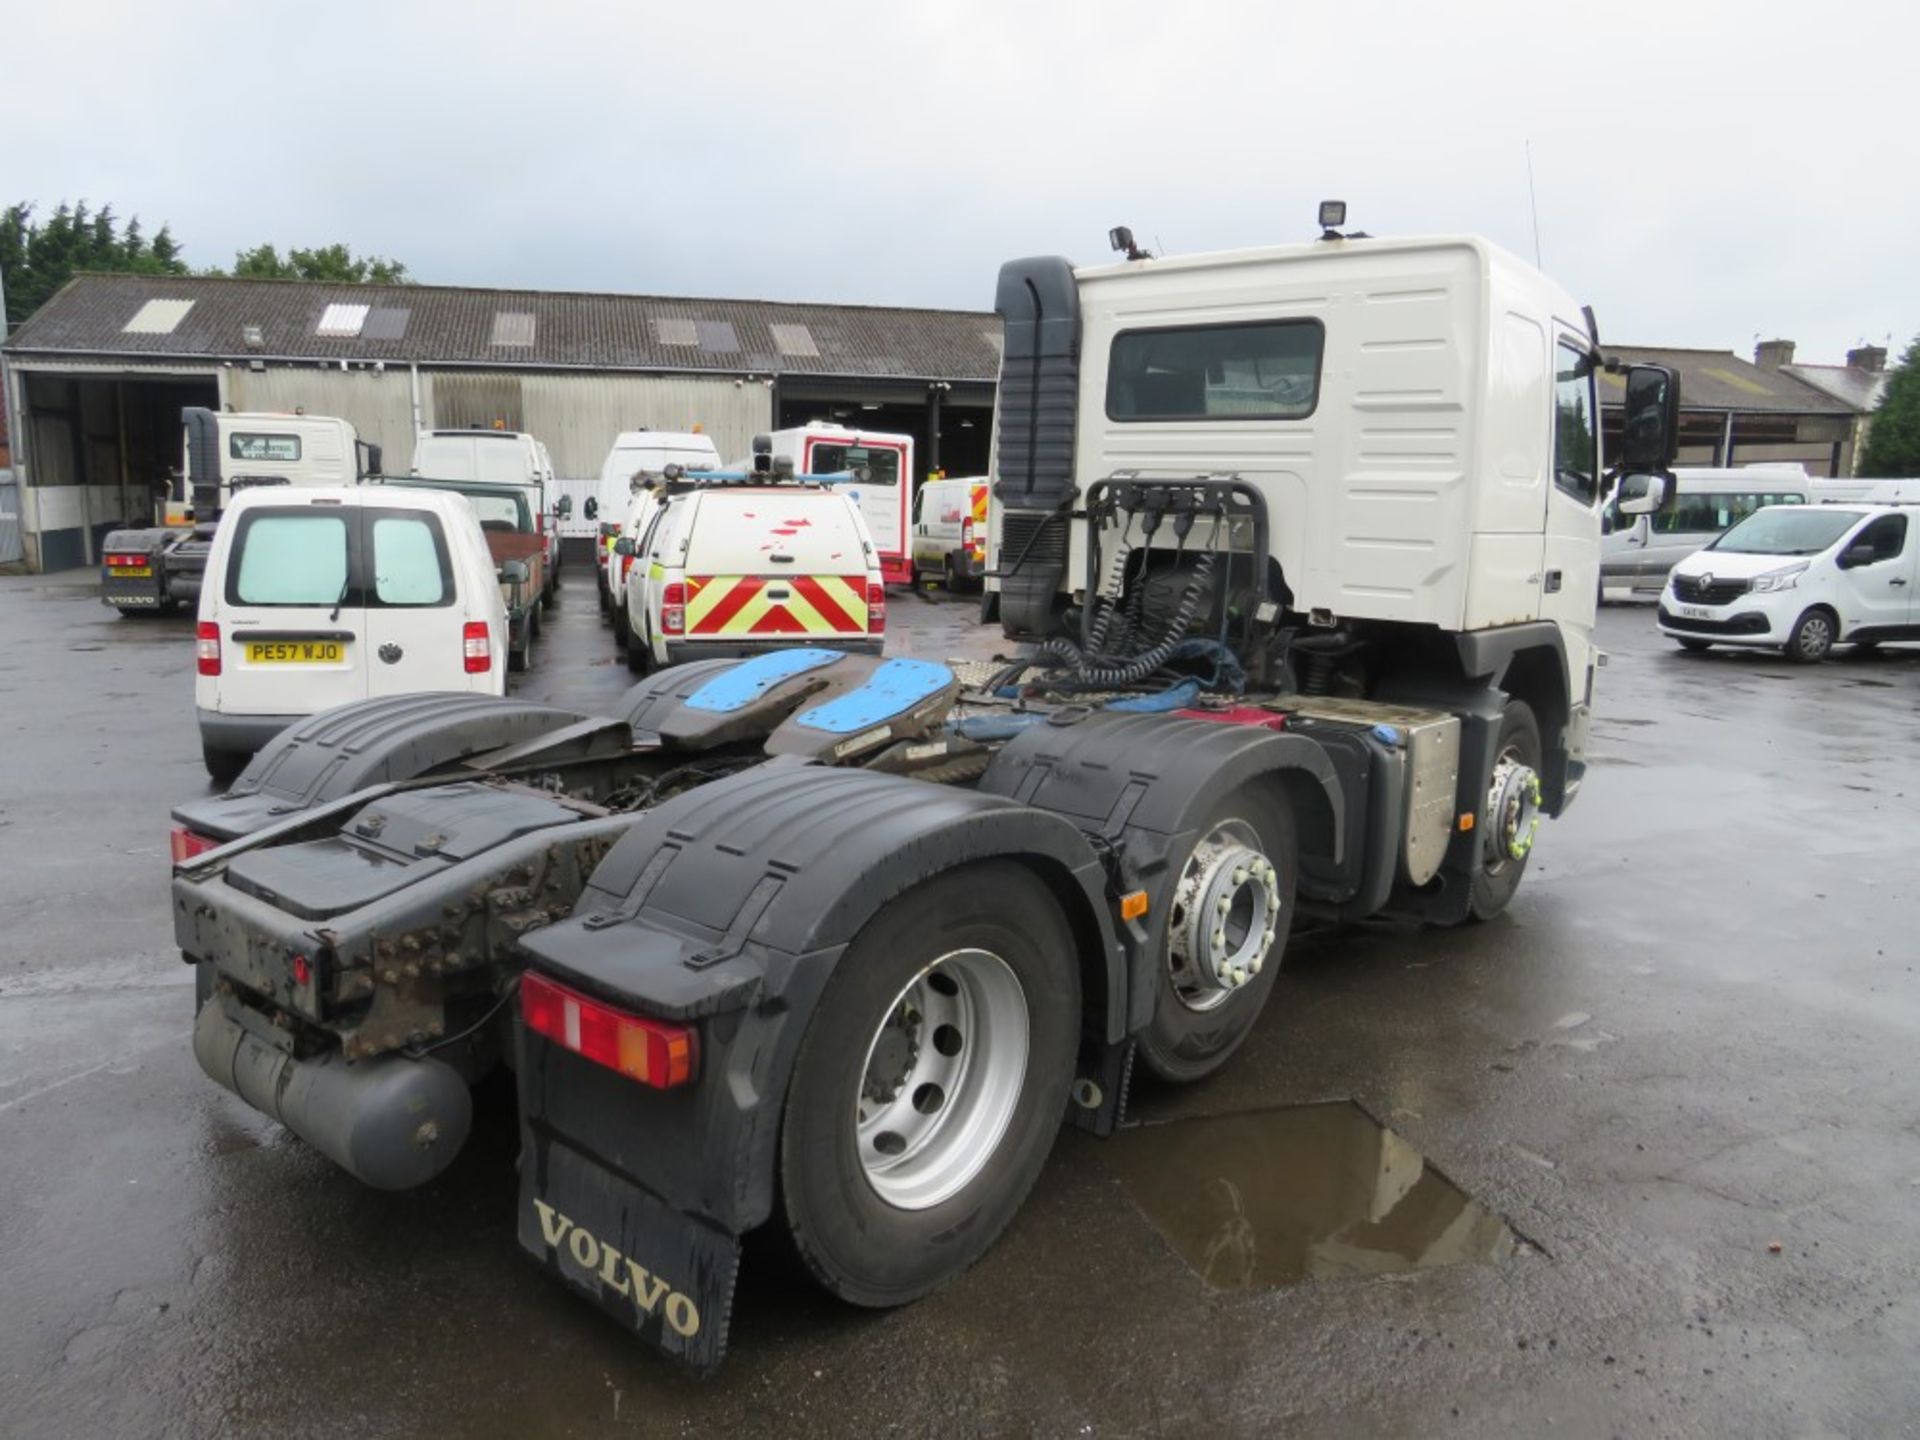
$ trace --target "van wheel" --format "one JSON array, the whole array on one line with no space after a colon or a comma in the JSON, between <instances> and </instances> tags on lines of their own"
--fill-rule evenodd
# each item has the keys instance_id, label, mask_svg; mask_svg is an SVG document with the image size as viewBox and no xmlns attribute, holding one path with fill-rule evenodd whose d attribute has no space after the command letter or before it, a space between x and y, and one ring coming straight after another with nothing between
<instances>
[{"instance_id":1,"label":"van wheel","mask_svg":"<svg viewBox=\"0 0 1920 1440\"><path fill-rule=\"evenodd\" d=\"M1687 638L1679 638L1677 642L1682 650L1694 653L1701 653L1710 649L1713 642L1701 639Z\"/></svg>"},{"instance_id":2,"label":"van wheel","mask_svg":"<svg viewBox=\"0 0 1920 1440\"><path fill-rule=\"evenodd\" d=\"M1806 664L1817 663L1829 654L1837 637L1833 613L1821 607L1814 607L1805 612L1796 623L1785 645L1785 657L1795 663Z\"/></svg>"},{"instance_id":3,"label":"van wheel","mask_svg":"<svg viewBox=\"0 0 1920 1440\"><path fill-rule=\"evenodd\" d=\"M628 669L635 675L644 675L652 669L651 647L638 634L632 634L629 639L625 654Z\"/></svg>"},{"instance_id":4,"label":"van wheel","mask_svg":"<svg viewBox=\"0 0 1920 1440\"><path fill-rule=\"evenodd\" d=\"M1541 811L1541 785L1539 775L1542 747L1537 720L1527 703L1516 700L1506 704L1497 738L1495 763L1482 813L1476 820L1482 840L1481 864L1472 881L1469 906L1474 919L1488 920L1505 910L1521 882L1537 832Z\"/></svg>"},{"instance_id":5,"label":"van wheel","mask_svg":"<svg viewBox=\"0 0 1920 1440\"><path fill-rule=\"evenodd\" d=\"M865 925L839 964L808 1025L794 1067L780 1134L780 1200L793 1244L804 1265L827 1290L853 1304L879 1308L909 1303L954 1278L984 1254L1016 1213L1044 1164L1065 1112L1078 1044L1081 1000L1075 938L1056 900L1035 874L1017 863L994 860L949 871L893 900Z\"/></svg>"},{"instance_id":6,"label":"van wheel","mask_svg":"<svg viewBox=\"0 0 1920 1440\"><path fill-rule=\"evenodd\" d=\"M516 646L510 642L508 650L508 670L513 673L522 673L529 669L531 640L529 636ZM523 635L532 628L530 619L523 631Z\"/></svg>"},{"instance_id":7,"label":"van wheel","mask_svg":"<svg viewBox=\"0 0 1920 1440\"><path fill-rule=\"evenodd\" d=\"M597 583L598 603L599 609L603 615L610 612L611 606L610 593L603 579L598 579Z\"/></svg>"},{"instance_id":8,"label":"van wheel","mask_svg":"<svg viewBox=\"0 0 1920 1440\"><path fill-rule=\"evenodd\" d=\"M628 614L623 606L612 610L612 619L615 644L617 648L624 649L629 647L631 640L631 631Z\"/></svg>"},{"instance_id":9,"label":"van wheel","mask_svg":"<svg viewBox=\"0 0 1920 1440\"><path fill-rule=\"evenodd\" d=\"M230 786L246 768L251 756L245 753L219 749L203 742L203 762L210 779L224 790Z\"/></svg>"},{"instance_id":10,"label":"van wheel","mask_svg":"<svg viewBox=\"0 0 1920 1440\"><path fill-rule=\"evenodd\" d=\"M1250 787L1221 801L1198 828L1200 837L1176 870L1163 934L1160 983L1153 1018L1138 1040L1139 1058L1159 1079L1189 1084L1216 1072L1245 1040L1270 996L1290 929L1296 882L1295 838L1291 815L1269 787Z\"/></svg>"}]
</instances>

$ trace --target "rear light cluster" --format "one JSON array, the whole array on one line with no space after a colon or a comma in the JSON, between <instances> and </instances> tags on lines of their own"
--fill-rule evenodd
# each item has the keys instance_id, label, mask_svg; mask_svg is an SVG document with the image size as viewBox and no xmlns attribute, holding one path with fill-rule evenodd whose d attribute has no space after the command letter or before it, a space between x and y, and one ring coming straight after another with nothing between
<instances>
[{"instance_id":1,"label":"rear light cluster","mask_svg":"<svg viewBox=\"0 0 1920 1440\"><path fill-rule=\"evenodd\" d=\"M489 672L492 665L490 631L487 622L466 622L463 628L463 659L465 672L469 674L481 674Z\"/></svg>"},{"instance_id":2,"label":"rear light cluster","mask_svg":"<svg viewBox=\"0 0 1920 1440\"><path fill-rule=\"evenodd\" d=\"M671 1089L692 1082L697 1058L694 1029L629 1014L596 1001L529 971L522 975L520 994L522 1015L529 1029L572 1053L654 1088Z\"/></svg>"},{"instance_id":3,"label":"rear light cluster","mask_svg":"<svg viewBox=\"0 0 1920 1440\"><path fill-rule=\"evenodd\" d=\"M199 622L197 629L197 673L202 676L219 676L222 672L221 641L219 626L212 622Z\"/></svg>"},{"instance_id":4,"label":"rear light cluster","mask_svg":"<svg viewBox=\"0 0 1920 1440\"><path fill-rule=\"evenodd\" d=\"M666 585L663 593L661 623L662 633L680 635L685 633L686 588L683 582L675 581Z\"/></svg>"},{"instance_id":5,"label":"rear light cluster","mask_svg":"<svg viewBox=\"0 0 1920 1440\"><path fill-rule=\"evenodd\" d=\"M621 569L620 573L622 586L626 584L634 563L634 558L631 554L620 558Z\"/></svg>"},{"instance_id":6,"label":"rear light cluster","mask_svg":"<svg viewBox=\"0 0 1920 1440\"><path fill-rule=\"evenodd\" d=\"M181 864L218 847L223 843L217 839L202 835L182 826L175 826L170 833L170 852L172 863Z\"/></svg>"},{"instance_id":7,"label":"rear light cluster","mask_svg":"<svg viewBox=\"0 0 1920 1440\"><path fill-rule=\"evenodd\" d=\"M145 566L149 563L147 557L139 554L111 553L104 556L106 565L110 568L133 568Z\"/></svg>"},{"instance_id":8,"label":"rear light cluster","mask_svg":"<svg viewBox=\"0 0 1920 1440\"><path fill-rule=\"evenodd\" d=\"M873 634L884 633L886 626L886 593L883 583L869 580L867 587L868 631Z\"/></svg>"}]
</instances>

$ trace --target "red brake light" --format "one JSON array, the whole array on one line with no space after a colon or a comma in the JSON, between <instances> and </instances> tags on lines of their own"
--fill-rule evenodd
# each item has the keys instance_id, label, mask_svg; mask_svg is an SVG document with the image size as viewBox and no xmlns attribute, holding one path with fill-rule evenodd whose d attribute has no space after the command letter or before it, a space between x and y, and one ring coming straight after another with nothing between
<instances>
[{"instance_id":1,"label":"red brake light","mask_svg":"<svg viewBox=\"0 0 1920 1440\"><path fill-rule=\"evenodd\" d=\"M633 555L621 556L621 584L626 583L634 563Z\"/></svg>"},{"instance_id":2,"label":"red brake light","mask_svg":"<svg viewBox=\"0 0 1920 1440\"><path fill-rule=\"evenodd\" d=\"M963 521L961 529L961 543L963 548L972 549L974 534L974 524L972 518L968 517Z\"/></svg>"},{"instance_id":3,"label":"red brake light","mask_svg":"<svg viewBox=\"0 0 1920 1440\"><path fill-rule=\"evenodd\" d=\"M170 831L170 852L172 863L179 865L219 846L224 842L200 834L185 827L177 826Z\"/></svg>"},{"instance_id":4,"label":"red brake light","mask_svg":"<svg viewBox=\"0 0 1920 1440\"><path fill-rule=\"evenodd\" d=\"M883 633L886 627L886 595L884 585L877 581L869 581L867 586L868 632L872 634Z\"/></svg>"},{"instance_id":5,"label":"red brake light","mask_svg":"<svg viewBox=\"0 0 1920 1440\"><path fill-rule=\"evenodd\" d=\"M692 1082L697 1056L695 1031L690 1027L640 1017L607 1006L530 971L523 974L520 989L521 1010L527 1028L571 1052L651 1087L668 1090Z\"/></svg>"},{"instance_id":6,"label":"red brake light","mask_svg":"<svg viewBox=\"0 0 1920 1440\"><path fill-rule=\"evenodd\" d=\"M662 601L662 632L669 634L685 634L686 587L683 582L674 581L665 586Z\"/></svg>"},{"instance_id":7,"label":"red brake light","mask_svg":"<svg viewBox=\"0 0 1920 1440\"><path fill-rule=\"evenodd\" d=\"M199 622L197 629L197 673L202 676L218 676L222 673L221 640L218 624L211 622Z\"/></svg>"},{"instance_id":8,"label":"red brake light","mask_svg":"<svg viewBox=\"0 0 1920 1440\"><path fill-rule=\"evenodd\" d=\"M491 668L490 630L486 622L466 622L463 628L463 655L465 672L469 674L487 673Z\"/></svg>"}]
</instances>

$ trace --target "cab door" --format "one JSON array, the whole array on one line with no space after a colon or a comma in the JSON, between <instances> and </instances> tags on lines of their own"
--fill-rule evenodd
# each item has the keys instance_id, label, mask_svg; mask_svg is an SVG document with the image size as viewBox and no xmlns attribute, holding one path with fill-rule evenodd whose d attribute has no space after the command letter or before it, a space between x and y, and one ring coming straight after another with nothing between
<instances>
[{"instance_id":1,"label":"cab door","mask_svg":"<svg viewBox=\"0 0 1920 1440\"><path fill-rule=\"evenodd\" d=\"M487 671L467 670L464 626L469 617L462 600L451 545L440 516L431 509L367 505L361 508L363 578L368 694L376 696L424 691L458 691L493 688L506 663L506 635L489 633Z\"/></svg>"},{"instance_id":2,"label":"cab door","mask_svg":"<svg viewBox=\"0 0 1920 1440\"><path fill-rule=\"evenodd\" d=\"M1913 620L1916 564L1920 559L1920 528L1910 524L1908 514L1895 513L1878 516L1860 528L1844 543L1836 560L1836 589L1842 603L1842 640L1858 628L1870 629L1883 639L1906 633Z\"/></svg>"},{"instance_id":3,"label":"cab door","mask_svg":"<svg viewBox=\"0 0 1920 1440\"><path fill-rule=\"evenodd\" d=\"M1577 706L1585 702L1599 573L1599 526L1598 515L1600 462L1594 358L1586 340L1564 330L1553 347L1552 484L1547 486L1541 585L1540 616L1559 625L1565 646L1572 703Z\"/></svg>"}]
</instances>

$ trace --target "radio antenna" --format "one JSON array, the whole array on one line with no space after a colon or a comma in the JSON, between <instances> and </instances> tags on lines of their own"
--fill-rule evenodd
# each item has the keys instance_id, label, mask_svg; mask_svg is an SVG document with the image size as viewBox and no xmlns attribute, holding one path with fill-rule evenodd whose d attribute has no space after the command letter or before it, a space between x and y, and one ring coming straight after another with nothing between
<instances>
[{"instance_id":1,"label":"radio antenna","mask_svg":"<svg viewBox=\"0 0 1920 1440\"><path fill-rule=\"evenodd\" d=\"M1535 254L1536 268L1543 268L1541 250L1536 189L1531 154L1531 142L1529 137L1525 142L1525 150L1530 206Z\"/></svg>"}]
</instances>

